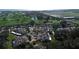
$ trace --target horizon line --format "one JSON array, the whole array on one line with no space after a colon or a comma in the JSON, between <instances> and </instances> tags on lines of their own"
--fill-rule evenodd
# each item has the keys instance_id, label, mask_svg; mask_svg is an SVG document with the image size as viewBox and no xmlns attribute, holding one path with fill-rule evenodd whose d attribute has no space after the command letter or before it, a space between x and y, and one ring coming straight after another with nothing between
<instances>
[{"instance_id":1,"label":"horizon line","mask_svg":"<svg viewBox=\"0 0 79 59\"><path fill-rule=\"evenodd\" d=\"M49 11L60 10L77 10L75 9L44 9L40 10L42 9L37 10L25 9L7 9L3 8L5 9L0 9L0 10L5 11L6 10L10 10L17 11L15 10L20 11Z\"/></svg>"}]
</instances>

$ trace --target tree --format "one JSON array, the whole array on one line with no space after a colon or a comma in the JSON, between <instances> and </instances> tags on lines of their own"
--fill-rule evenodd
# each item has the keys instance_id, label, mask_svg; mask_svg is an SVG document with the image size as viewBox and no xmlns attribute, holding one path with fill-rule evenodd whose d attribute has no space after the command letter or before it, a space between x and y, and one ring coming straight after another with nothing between
<instances>
[{"instance_id":1,"label":"tree","mask_svg":"<svg viewBox=\"0 0 79 59\"><path fill-rule=\"evenodd\" d=\"M34 25L35 23L34 19L33 21L32 19L29 23L30 25Z\"/></svg>"},{"instance_id":2,"label":"tree","mask_svg":"<svg viewBox=\"0 0 79 59\"><path fill-rule=\"evenodd\" d=\"M15 38L15 35L11 34L9 34L7 38L6 44L6 48L10 48L8 49L13 48L12 46L12 42Z\"/></svg>"}]
</instances>

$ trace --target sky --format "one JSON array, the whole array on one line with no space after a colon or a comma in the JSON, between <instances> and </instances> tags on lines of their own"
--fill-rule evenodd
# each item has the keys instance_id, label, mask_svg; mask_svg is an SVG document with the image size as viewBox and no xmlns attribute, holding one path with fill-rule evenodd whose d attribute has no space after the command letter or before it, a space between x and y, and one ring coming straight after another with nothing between
<instances>
[{"instance_id":1,"label":"sky","mask_svg":"<svg viewBox=\"0 0 79 59\"><path fill-rule=\"evenodd\" d=\"M31 10L49 10L62 9L79 9L79 1L77 0L0 0L0 9L18 9Z\"/></svg>"}]
</instances>

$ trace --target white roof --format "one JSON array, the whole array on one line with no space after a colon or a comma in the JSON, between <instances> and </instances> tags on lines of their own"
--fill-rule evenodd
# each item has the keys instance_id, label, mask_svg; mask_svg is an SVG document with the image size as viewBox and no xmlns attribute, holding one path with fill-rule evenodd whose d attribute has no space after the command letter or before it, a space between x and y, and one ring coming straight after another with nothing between
<instances>
[{"instance_id":1,"label":"white roof","mask_svg":"<svg viewBox=\"0 0 79 59\"><path fill-rule=\"evenodd\" d=\"M13 30L11 33L17 35L22 35L22 34L14 32Z\"/></svg>"}]
</instances>

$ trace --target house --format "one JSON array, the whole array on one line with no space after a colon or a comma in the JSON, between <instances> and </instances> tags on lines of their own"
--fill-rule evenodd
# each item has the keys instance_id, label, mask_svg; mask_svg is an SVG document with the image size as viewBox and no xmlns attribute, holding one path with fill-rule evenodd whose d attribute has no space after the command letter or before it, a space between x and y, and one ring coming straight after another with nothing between
<instances>
[{"instance_id":1,"label":"house","mask_svg":"<svg viewBox=\"0 0 79 59\"><path fill-rule=\"evenodd\" d=\"M16 36L16 38L13 42L13 45L14 47L26 42L30 42L29 41L27 36Z\"/></svg>"}]
</instances>

